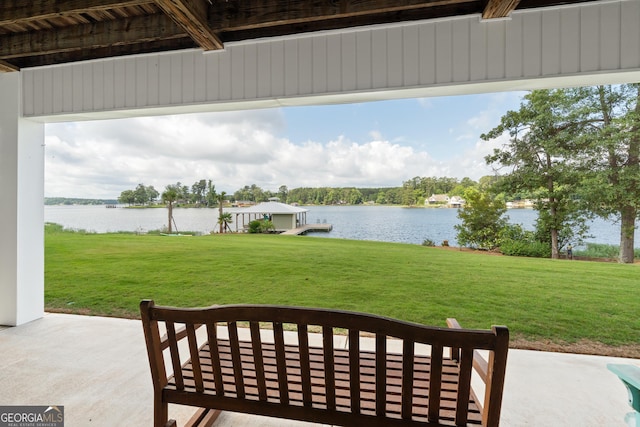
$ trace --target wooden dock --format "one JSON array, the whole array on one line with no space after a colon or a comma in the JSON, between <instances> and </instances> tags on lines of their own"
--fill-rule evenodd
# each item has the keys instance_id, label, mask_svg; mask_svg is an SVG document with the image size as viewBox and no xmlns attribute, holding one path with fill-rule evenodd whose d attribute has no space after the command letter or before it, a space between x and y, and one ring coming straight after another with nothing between
<instances>
[{"instance_id":1,"label":"wooden dock","mask_svg":"<svg viewBox=\"0 0 640 427\"><path fill-rule=\"evenodd\" d=\"M317 231L328 232L332 230L332 225L325 223L318 223L316 224L306 224L302 226L292 229L286 231L280 234L285 235L300 235L308 233L306 232Z\"/></svg>"}]
</instances>

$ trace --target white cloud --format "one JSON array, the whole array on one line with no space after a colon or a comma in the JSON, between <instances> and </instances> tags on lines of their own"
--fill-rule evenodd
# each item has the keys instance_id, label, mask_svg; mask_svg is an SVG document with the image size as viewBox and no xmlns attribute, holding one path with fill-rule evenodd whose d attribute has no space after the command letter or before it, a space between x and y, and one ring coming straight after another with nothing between
<instances>
[{"instance_id":1,"label":"white cloud","mask_svg":"<svg viewBox=\"0 0 640 427\"><path fill-rule=\"evenodd\" d=\"M189 186L201 179L211 179L218 190L232 193L246 185L256 184L264 189L275 191L281 184L289 187L350 186L367 187L400 186L402 182L415 176L442 176L478 178L492 172L484 163L484 156L492 151L494 142L474 141L477 136L477 128L485 126L490 117L500 117L494 110L481 111L459 128L451 129L451 141L439 141L451 154L437 161L430 152L406 142L405 135L383 135L379 130L371 130L365 141L354 141L336 131L336 135L315 141L312 131L305 143L295 143L286 137L287 126L300 126L300 123L287 124L283 112L279 109L222 113L170 116L46 125L45 192L46 196L105 198L117 197L123 190L132 189L138 184L152 185L159 191L178 181ZM426 99L423 106L430 107ZM452 150L452 143L459 144Z\"/></svg>"},{"instance_id":2,"label":"white cloud","mask_svg":"<svg viewBox=\"0 0 640 427\"><path fill-rule=\"evenodd\" d=\"M473 147L465 151L460 155L452 159L452 163L455 164L454 170L447 176L454 176L459 178L468 177L476 181L483 176L492 175L495 173L491 166L486 164L484 157L493 153L494 149L502 147L507 141L509 135L501 135L500 137L492 139L488 141L481 140L477 140Z\"/></svg>"}]
</instances>

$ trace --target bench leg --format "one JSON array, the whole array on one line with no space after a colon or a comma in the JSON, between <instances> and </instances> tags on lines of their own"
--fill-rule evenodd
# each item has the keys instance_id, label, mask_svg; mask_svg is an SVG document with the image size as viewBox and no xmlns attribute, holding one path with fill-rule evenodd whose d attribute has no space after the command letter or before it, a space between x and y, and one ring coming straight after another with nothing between
<instances>
[{"instance_id":1,"label":"bench leg","mask_svg":"<svg viewBox=\"0 0 640 427\"><path fill-rule=\"evenodd\" d=\"M162 401L161 395L159 396L155 396L154 401L154 427L165 427L169 424L168 421L168 404Z\"/></svg>"},{"instance_id":2,"label":"bench leg","mask_svg":"<svg viewBox=\"0 0 640 427\"><path fill-rule=\"evenodd\" d=\"M217 419L221 412L220 410L200 408L195 413L191 418L185 425L185 427L211 427Z\"/></svg>"}]
</instances>

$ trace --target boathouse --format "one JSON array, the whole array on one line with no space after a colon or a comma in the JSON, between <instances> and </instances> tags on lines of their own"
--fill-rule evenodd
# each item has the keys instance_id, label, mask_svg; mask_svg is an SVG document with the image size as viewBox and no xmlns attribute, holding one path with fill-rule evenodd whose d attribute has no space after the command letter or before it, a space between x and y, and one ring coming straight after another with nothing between
<instances>
[{"instance_id":1,"label":"boathouse","mask_svg":"<svg viewBox=\"0 0 640 427\"><path fill-rule=\"evenodd\" d=\"M236 232L240 223L246 226L253 220L269 219L273 223L276 232L283 232L300 227L306 224L306 214L308 210L303 208L273 201L269 201L245 208L236 213Z\"/></svg>"}]
</instances>

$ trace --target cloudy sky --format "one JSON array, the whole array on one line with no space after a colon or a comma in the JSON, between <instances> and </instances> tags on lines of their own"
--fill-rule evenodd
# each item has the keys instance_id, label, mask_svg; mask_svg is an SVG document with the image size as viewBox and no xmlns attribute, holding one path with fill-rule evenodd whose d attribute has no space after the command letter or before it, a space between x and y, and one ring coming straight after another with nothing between
<instances>
[{"instance_id":1,"label":"cloudy sky","mask_svg":"<svg viewBox=\"0 0 640 427\"><path fill-rule=\"evenodd\" d=\"M289 188L331 186L394 187L415 176L442 176L477 179L492 172L483 160L501 141L483 142L478 136L496 126L504 112L518 108L524 93L498 93L490 94L386 101L358 104L287 108L53 124L45 126L45 197L117 198L122 191L135 188L136 184L152 185L160 192L169 184L180 182L189 186L201 179L212 180L217 190L232 193L246 185L255 184L266 190L276 191L283 184Z\"/></svg>"}]
</instances>

